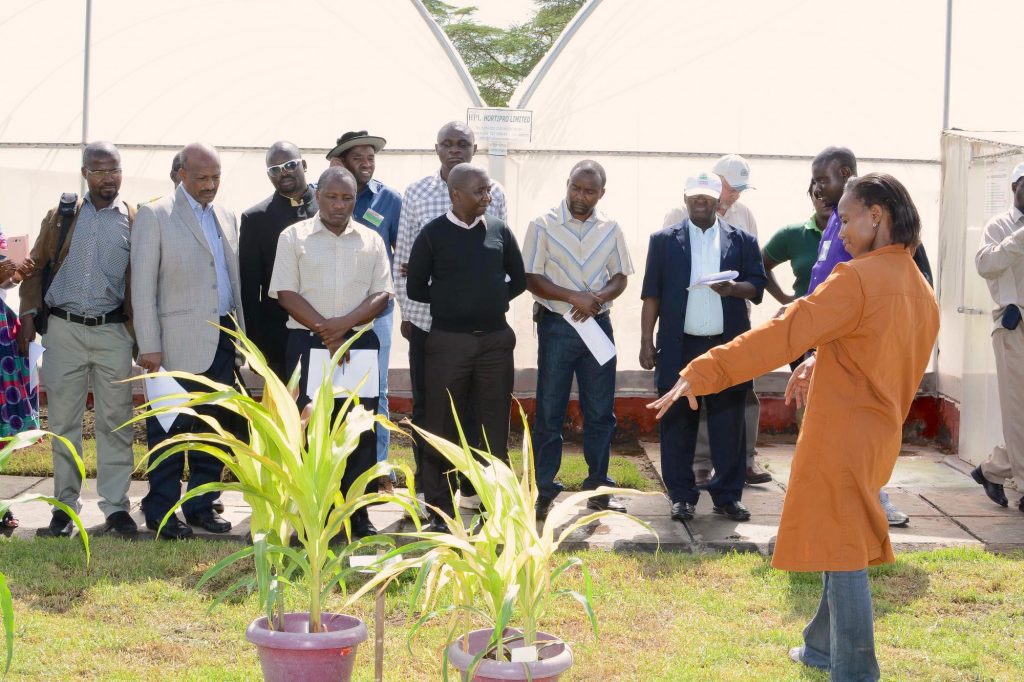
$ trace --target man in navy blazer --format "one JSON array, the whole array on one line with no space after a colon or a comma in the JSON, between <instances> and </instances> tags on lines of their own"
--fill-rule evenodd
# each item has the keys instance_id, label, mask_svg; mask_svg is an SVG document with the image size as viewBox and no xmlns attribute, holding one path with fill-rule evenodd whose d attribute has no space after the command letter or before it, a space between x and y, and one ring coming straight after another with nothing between
<instances>
[{"instance_id":1,"label":"man in navy blazer","mask_svg":"<svg viewBox=\"0 0 1024 682\"><path fill-rule=\"evenodd\" d=\"M746 300L761 302L766 279L757 239L720 219L716 212L722 184L714 173L702 173L687 180L685 197L689 218L651 235L642 290L642 330L640 364L645 369L654 369L658 395L663 395L672 388L681 370L695 357L751 329ZM692 519L699 495L692 468L700 409L706 409L714 474L707 488L714 503L714 511L736 521L749 521L750 514L741 501L746 471L746 438L744 424L744 405L747 391L752 389L752 381L700 399L698 411L691 410L685 401L678 401L663 417L660 424L662 473L672 501L671 518L681 521ZM704 277L729 270L739 272L733 280L689 288ZM656 321L658 325L657 344L653 341Z\"/></svg>"}]
</instances>

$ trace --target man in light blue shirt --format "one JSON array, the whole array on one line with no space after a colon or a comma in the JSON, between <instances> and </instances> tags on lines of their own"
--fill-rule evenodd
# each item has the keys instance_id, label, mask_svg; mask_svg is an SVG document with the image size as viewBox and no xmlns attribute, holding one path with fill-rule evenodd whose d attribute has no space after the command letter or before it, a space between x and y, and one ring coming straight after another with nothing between
<instances>
[{"instance_id":1,"label":"man in light blue shirt","mask_svg":"<svg viewBox=\"0 0 1024 682\"><path fill-rule=\"evenodd\" d=\"M179 184L176 190L184 195L200 225L207 243L213 253L216 273L218 296L218 315L223 316L228 315L234 307L230 279L222 242L214 215L212 203L201 204L189 194L183 185Z\"/></svg>"}]
</instances>

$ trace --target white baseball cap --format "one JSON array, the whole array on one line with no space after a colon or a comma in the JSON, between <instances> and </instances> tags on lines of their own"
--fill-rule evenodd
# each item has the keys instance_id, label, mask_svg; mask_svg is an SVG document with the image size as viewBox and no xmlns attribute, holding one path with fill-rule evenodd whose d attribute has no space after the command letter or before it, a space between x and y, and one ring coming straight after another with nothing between
<instances>
[{"instance_id":1,"label":"white baseball cap","mask_svg":"<svg viewBox=\"0 0 1024 682\"><path fill-rule=\"evenodd\" d=\"M1024 177L1024 161L1015 167L1011 174L1011 184L1015 184L1020 178Z\"/></svg>"},{"instance_id":2,"label":"white baseball cap","mask_svg":"<svg viewBox=\"0 0 1024 682\"><path fill-rule=\"evenodd\" d=\"M750 184L750 167L748 163L742 156L735 154L728 154L720 158L713 167L712 171L725 179L731 187L739 191L753 188Z\"/></svg>"},{"instance_id":3,"label":"white baseball cap","mask_svg":"<svg viewBox=\"0 0 1024 682\"><path fill-rule=\"evenodd\" d=\"M700 195L705 195L717 199L719 198L722 190L722 183L718 176L713 172L703 172L695 176L687 178L685 189L684 196L689 197Z\"/></svg>"}]
</instances>

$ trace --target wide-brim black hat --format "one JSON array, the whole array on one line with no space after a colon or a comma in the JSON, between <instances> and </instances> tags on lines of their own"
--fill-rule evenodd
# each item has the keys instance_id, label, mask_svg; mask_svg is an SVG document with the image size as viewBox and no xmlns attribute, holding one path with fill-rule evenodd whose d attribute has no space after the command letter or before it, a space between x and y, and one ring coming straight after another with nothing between
<instances>
[{"instance_id":1,"label":"wide-brim black hat","mask_svg":"<svg viewBox=\"0 0 1024 682\"><path fill-rule=\"evenodd\" d=\"M373 147L375 152L379 152L385 147L386 143L385 138L369 135L367 131L363 131L347 132L337 139L337 145L325 157L329 159L340 155L351 148L358 146L368 145Z\"/></svg>"}]
</instances>

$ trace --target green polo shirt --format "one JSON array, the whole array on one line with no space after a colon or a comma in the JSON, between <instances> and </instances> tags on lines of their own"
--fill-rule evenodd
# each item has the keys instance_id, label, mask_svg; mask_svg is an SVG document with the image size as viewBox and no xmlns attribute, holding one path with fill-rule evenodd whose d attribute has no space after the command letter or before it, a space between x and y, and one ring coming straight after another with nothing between
<instances>
[{"instance_id":1,"label":"green polo shirt","mask_svg":"<svg viewBox=\"0 0 1024 682\"><path fill-rule=\"evenodd\" d=\"M821 234L813 215L806 223L788 225L774 234L764 247L765 252L774 262L781 263L789 261L795 278L794 293L798 298L806 295L810 279L812 267L816 261Z\"/></svg>"}]
</instances>

